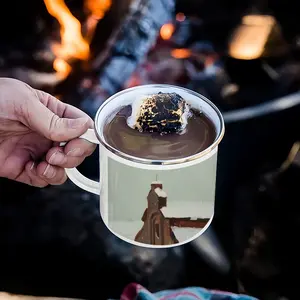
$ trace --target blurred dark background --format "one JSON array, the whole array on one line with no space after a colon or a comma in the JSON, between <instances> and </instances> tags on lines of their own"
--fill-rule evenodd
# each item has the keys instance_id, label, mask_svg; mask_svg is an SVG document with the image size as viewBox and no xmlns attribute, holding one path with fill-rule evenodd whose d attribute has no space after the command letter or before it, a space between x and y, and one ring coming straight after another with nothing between
<instances>
[{"instance_id":1,"label":"blurred dark background","mask_svg":"<svg viewBox=\"0 0 300 300\"><path fill-rule=\"evenodd\" d=\"M0 15L0 76L20 79L82 109L92 116L107 97L124 88L147 83L168 83L190 88L206 96L216 104L223 113L226 125L226 135L219 148L215 217L211 227L205 234L190 244L167 250L155 250L133 247L111 235L100 220L98 198L85 192L68 182L62 186L37 189L4 179L0 179L0 290L19 294L97 299L118 298L126 285L131 282L139 282L152 291L189 286L196 286L245 293L263 299L297 299L297 272L300 268L300 249L297 245L297 233L300 228L299 184L300 178L299 154L300 76L300 10L296 1L258 0L254 1L212 0L64 0L31 0L30 5L25 1L2 1ZM98 180L98 154L94 153L79 169L87 176Z\"/></svg>"}]
</instances>

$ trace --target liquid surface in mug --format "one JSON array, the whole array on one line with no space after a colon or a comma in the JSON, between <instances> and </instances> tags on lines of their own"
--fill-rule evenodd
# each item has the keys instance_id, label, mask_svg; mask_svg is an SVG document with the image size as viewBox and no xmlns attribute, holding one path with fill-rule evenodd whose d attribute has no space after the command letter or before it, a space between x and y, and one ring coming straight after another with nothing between
<instances>
[{"instance_id":1,"label":"liquid surface in mug","mask_svg":"<svg viewBox=\"0 0 300 300\"><path fill-rule=\"evenodd\" d=\"M128 119L132 116L134 108L131 104L120 108L119 111L113 113L107 122L104 128L104 137L107 143L113 147L125 153L136 157L157 160L164 160L182 158L193 155L202 151L209 147L214 141L216 137L216 132L215 127L211 120L203 113L189 107L188 117L186 117L186 123L182 132L173 131L176 121L182 120L182 115L175 119L179 115L180 107L174 106L174 102L172 98L170 104L173 111L169 116L164 112L161 111L159 106L155 106L155 110L151 111L153 118L151 121L161 114L162 118L155 123L159 128L156 130L146 130L152 126L139 126L139 130L128 125ZM161 124L165 125L167 122L170 126L167 133L162 134L163 129ZM144 118L140 118L145 122L145 115L149 119L150 114L143 114ZM167 108L166 103L162 103L162 110ZM173 93L168 95L176 95L182 99L179 95ZM157 95L163 95L161 92Z\"/></svg>"}]
</instances>

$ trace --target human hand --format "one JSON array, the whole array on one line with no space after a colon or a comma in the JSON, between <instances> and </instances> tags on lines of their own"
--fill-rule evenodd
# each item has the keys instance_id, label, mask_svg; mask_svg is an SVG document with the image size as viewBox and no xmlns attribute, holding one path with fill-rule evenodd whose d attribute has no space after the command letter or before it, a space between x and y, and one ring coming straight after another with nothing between
<instances>
[{"instance_id":1,"label":"human hand","mask_svg":"<svg viewBox=\"0 0 300 300\"><path fill-rule=\"evenodd\" d=\"M81 135L89 128L93 127L93 122L90 117L80 110L70 105L65 104L47 93L32 88L28 85L15 79L5 78L0 78L0 177L4 177L38 187L44 187L48 185L56 185L64 183L67 178L64 168L70 168L78 166L87 156L91 155L96 146L85 140L77 138ZM60 147L58 143L69 141L64 147Z\"/></svg>"}]
</instances>

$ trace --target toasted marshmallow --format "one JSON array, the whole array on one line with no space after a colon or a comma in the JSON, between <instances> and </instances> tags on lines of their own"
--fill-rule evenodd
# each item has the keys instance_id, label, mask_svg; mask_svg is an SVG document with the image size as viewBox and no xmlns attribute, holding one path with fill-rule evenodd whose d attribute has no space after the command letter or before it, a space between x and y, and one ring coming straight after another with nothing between
<instances>
[{"instance_id":1,"label":"toasted marshmallow","mask_svg":"<svg viewBox=\"0 0 300 300\"><path fill-rule=\"evenodd\" d=\"M182 97L175 93L159 93L157 94L149 95L135 100L132 105L132 113L127 122L128 126L141 132L156 132L161 134L176 133L182 133L186 127L190 113L190 107Z\"/></svg>"}]
</instances>

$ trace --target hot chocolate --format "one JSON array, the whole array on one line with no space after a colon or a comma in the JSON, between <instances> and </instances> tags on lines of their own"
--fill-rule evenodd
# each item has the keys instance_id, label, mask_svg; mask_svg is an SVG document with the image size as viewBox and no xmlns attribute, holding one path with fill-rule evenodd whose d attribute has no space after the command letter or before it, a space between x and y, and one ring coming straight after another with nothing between
<instances>
[{"instance_id":1,"label":"hot chocolate","mask_svg":"<svg viewBox=\"0 0 300 300\"><path fill-rule=\"evenodd\" d=\"M212 144L216 137L216 131L213 123L205 114L189 107L189 113L184 128L181 132L178 130L172 132L168 129L168 132L148 131L140 129L146 127L140 126L130 127L128 121L132 116L133 108L130 104L121 108L110 117L104 128L104 136L107 143L124 153L137 157L155 160L165 160L188 157L204 150ZM181 102L179 102L179 108L183 108ZM161 112L155 111L156 114ZM171 128L173 127L164 127ZM145 121L145 113L144 118Z\"/></svg>"}]
</instances>

